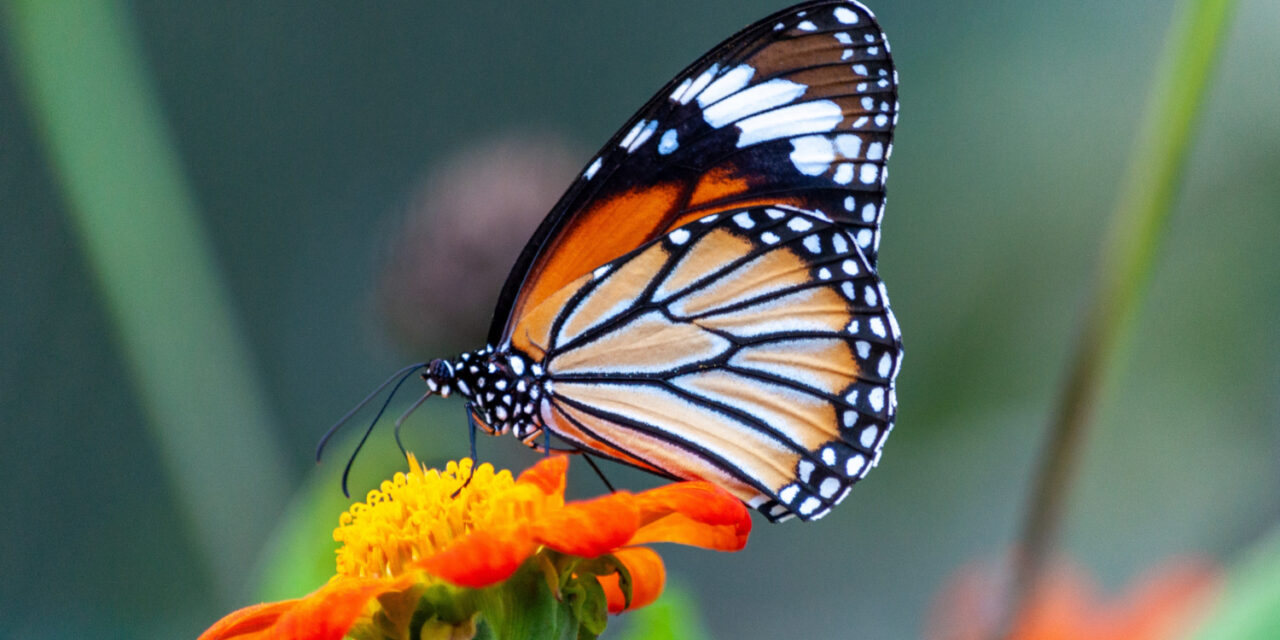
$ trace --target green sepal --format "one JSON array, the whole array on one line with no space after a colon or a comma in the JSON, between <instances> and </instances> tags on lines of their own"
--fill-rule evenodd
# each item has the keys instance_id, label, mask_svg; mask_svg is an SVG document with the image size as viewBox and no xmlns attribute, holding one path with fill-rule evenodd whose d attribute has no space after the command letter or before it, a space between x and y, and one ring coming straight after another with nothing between
<instances>
[{"instance_id":1,"label":"green sepal","mask_svg":"<svg viewBox=\"0 0 1280 640\"><path fill-rule=\"evenodd\" d=\"M571 604L560 600L557 595L563 596L564 574L560 574L561 593L557 594L539 561L536 557L525 562L518 571L501 584L475 591L480 615L477 627L476 639L527 640L576 640L580 637L581 621Z\"/></svg>"}]
</instances>

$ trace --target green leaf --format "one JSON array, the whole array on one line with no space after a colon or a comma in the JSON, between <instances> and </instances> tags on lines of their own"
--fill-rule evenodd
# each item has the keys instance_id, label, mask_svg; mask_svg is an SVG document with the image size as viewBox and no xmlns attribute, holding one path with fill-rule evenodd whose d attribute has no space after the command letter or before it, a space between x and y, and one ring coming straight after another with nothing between
<instances>
[{"instance_id":1,"label":"green leaf","mask_svg":"<svg viewBox=\"0 0 1280 640\"><path fill-rule=\"evenodd\" d=\"M651 605L626 614L627 627L619 637L620 640L706 640L710 637L705 628L696 604L696 600L690 592L679 585L669 583L660 598Z\"/></svg>"}]
</instances>

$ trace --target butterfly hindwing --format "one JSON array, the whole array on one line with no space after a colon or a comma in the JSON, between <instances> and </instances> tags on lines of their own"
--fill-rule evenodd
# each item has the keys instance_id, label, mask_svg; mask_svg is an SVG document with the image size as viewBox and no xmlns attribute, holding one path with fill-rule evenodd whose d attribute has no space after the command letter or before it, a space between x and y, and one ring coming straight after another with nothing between
<instances>
[{"instance_id":1,"label":"butterfly hindwing","mask_svg":"<svg viewBox=\"0 0 1280 640\"><path fill-rule=\"evenodd\" d=\"M902 356L898 331L881 283L848 228L819 213L780 205L728 210L690 222L570 283L517 324L510 348L544 367L548 384L538 410L544 427L575 445L668 476L706 479L720 484L774 520L796 515L806 520L823 516L875 462L895 416L894 382ZM530 444L540 444L540 430L516 434Z\"/></svg>"},{"instance_id":2,"label":"butterfly hindwing","mask_svg":"<svg viewBox=\"0 0 1280 640\"><path fill-rule=\"evenodd\" d=\"M520 318L581 275L689 222L715 212L761 204L784 204L822 213L848 231L874 269L884 202L885 165L891 152L892 133L897 117L897 79L885 37L870 11L855 1L818 0L793 7L749 26L691 65L654 96L595 156L531 239L509 276L494 317L489 342L499 345Z\"/></svg>"}]
</instances>

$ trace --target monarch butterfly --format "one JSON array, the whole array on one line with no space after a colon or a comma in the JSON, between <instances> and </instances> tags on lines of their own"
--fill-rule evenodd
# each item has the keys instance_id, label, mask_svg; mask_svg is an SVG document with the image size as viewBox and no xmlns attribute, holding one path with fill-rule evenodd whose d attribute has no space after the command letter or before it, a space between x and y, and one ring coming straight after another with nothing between
<instances>
[{"instance_id":1,"label":"monarch butterfly","mask_svg":"<svg viewBox=\"0 0 1280 640\"><path fill-rule=\"evenodd\" d=\"M712 480L772 520L821 518L876 464L896 413L895 381L902 358L900 332L876 269L888 160L898 113L897 78L887 42L870 9L849 0L811 0L769 16L737 33L685 69L644 105L598 153L541 224L517 260L500 295L486 347L420 365L429 395L463 395L474 427L495 435L510 432L533 448L548 450L550 434L579 451L603 456L670 478Z\"/></svg>"}]
</instances>

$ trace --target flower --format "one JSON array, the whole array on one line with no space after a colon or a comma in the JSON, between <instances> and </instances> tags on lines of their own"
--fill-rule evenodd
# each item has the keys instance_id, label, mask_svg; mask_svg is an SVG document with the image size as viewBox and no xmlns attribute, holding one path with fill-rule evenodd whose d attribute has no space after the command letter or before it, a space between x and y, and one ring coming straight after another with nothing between
<instances>
[{"instance_id":1,"label":"flower","mask_svg":"<svg viewBox=\"0 0 1280 640\"><path fill-rule=\"evenodd\" d=\"M744 547L752 524L744 504L708 482L681 482L634 494L622 491L586 501L564 501L567 456L546 457L516 479L485 464L474 468L470 459L449 463L444 472L424 468L410 453L408 473L398 473L342 515L333 536L339 543L336 576L305 598L251 606L224 617L200 636L200 640L287 638L337 640L344 637L471 638L482 624L494 628L496 637L538 637L546 625L580 625L590 638L604 629L606 611L616 613L650 604L662 591L666 573L660 558L646 543L673 542L727 551ZM523 608L542 613L535 615L512 615Z\"/></svg>"},{"instance_id":2,"label":"flower","mask_svg":"<svg viewBox=\"0 0 1280 640\"><path fill-rule=\"evenodd\" d=\"M1050 568L1006 637L1011 640L1169 640L1187 637L1216 592L1220 581L1217 570L1204 561L1182 559L1166 563L1144 577L1122 597L1108 600L1100 597L1095 587L1080 569L1063 560ZM929 640L982 640L995 637L1001 591L995 566L976 566L962 570L943 591L935 607L929 630L924 636Z\"/></svg>"}]
</instances>

